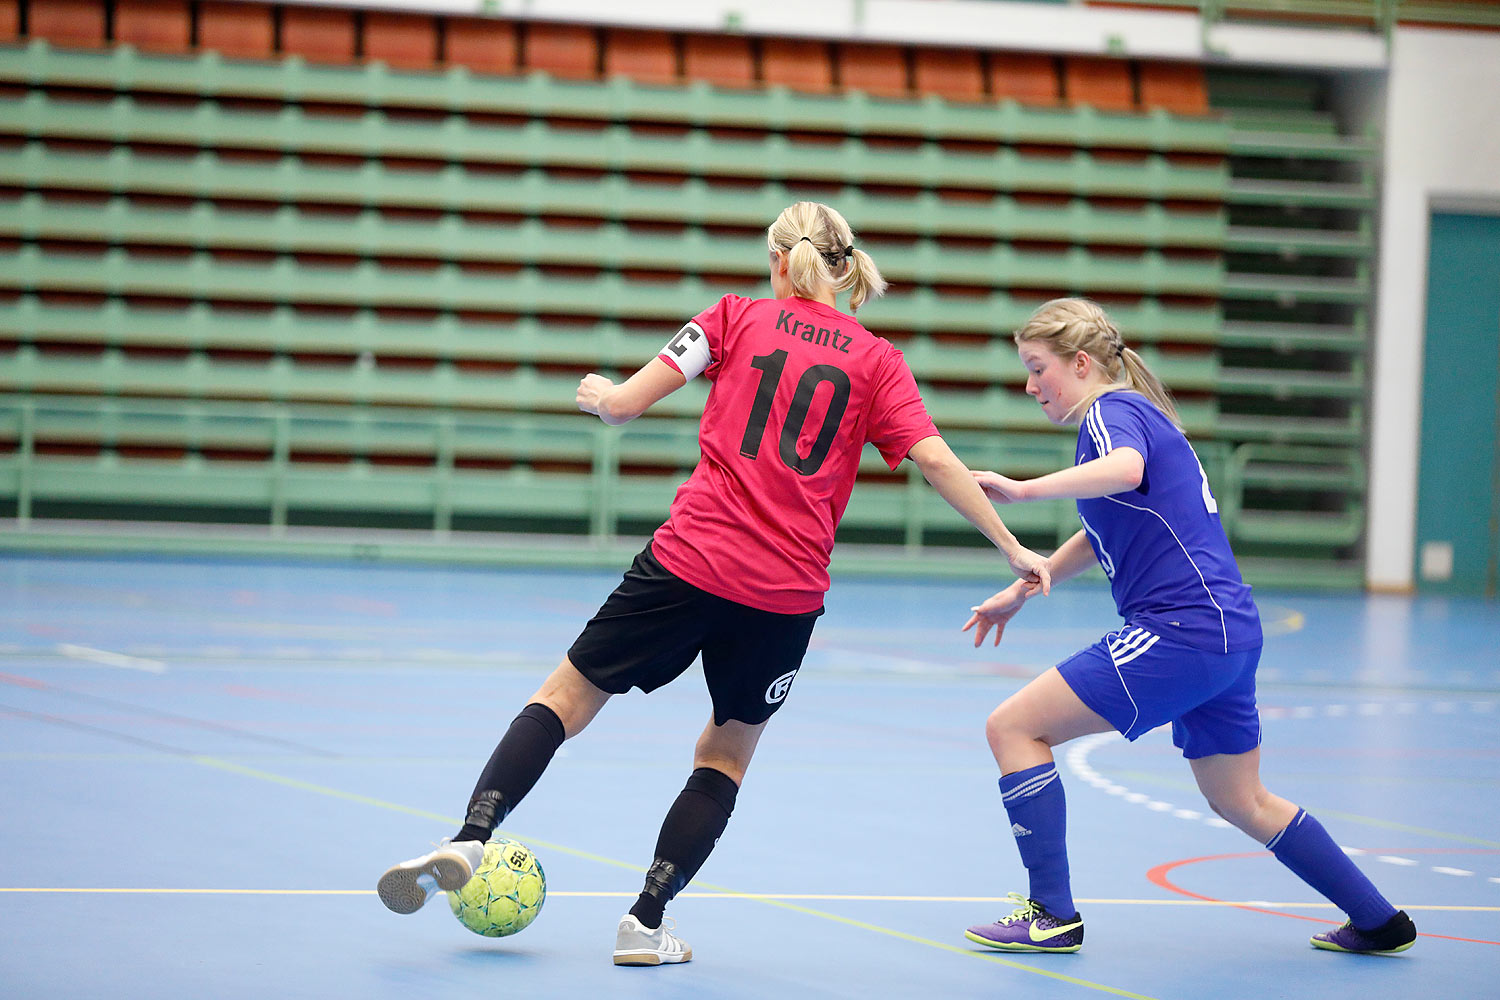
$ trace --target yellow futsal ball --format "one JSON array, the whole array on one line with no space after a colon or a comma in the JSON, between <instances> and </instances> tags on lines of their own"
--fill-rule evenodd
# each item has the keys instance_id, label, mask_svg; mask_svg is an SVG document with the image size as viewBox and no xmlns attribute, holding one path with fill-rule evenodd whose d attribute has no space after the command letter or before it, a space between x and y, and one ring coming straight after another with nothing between
<instances>
[{"instance_id":1,"label":"yellow futsal ball","mask_svg":"<svg viewBox=\"0 0 1500 1000\"><path fill-rule=\"evenodd\" d=\"M471 931L489 937L504 937L521 931L536 918L546 897L545 874L535 854L522 843L502 837L495 837L486 843L482 862L472 877L460 890L447 892L450 908L459 921Z\"/></svg>"}]
</instances>

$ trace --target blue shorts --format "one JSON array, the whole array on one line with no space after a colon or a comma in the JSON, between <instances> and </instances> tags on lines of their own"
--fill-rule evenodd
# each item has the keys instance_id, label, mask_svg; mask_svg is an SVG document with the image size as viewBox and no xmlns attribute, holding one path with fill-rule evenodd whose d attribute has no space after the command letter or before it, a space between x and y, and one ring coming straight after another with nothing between
<instances>
[{"instance_id":1,"label":"blue shorts","mask_svg":"<svg viewBox=\"0 0 1500 1000\"><path fill-rule=\"evenodd\" d=\"M1062 678L1084 703L1130 740L1171 721L1174 743L1189 760L1217 754L1240 754L1258 747L1262 738L1255 696L1255 675L1262 647L1228 653L1206 651L1178 643L1141 628L1127 625L1058 664Z\"/></svg>"}]
</instances>

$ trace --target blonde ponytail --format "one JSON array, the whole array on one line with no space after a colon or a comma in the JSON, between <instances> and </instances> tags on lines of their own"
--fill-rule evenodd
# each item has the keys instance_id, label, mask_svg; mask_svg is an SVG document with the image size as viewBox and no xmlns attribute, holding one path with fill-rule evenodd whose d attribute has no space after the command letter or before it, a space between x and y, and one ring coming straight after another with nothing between
<instances>
[{"instance_id":1,"label":"blonde ponytail","mask_svg":"<svg viewBox=\"0 0 1500 1000\"><path fill-rule=\"evenodd\" d=\"M846 220L831 207L815 202L798 202L785 209L767 231L768 248L786 254L788 279L795 295L815 299L821 289L828 288L836 294L849 293L851 314L866 302L883 294L887 285L871 257L853 246L854 235Z\"/></svg>"},{"instance_id":2,"label":"blonde ponytail","mask_svg":"<svg viewBox=\"0 0 1500 1000\"><path fill-rule=\"evenodd\" d=\"M1031 317L1013 336L1017 344L1030 341L1043 343L1058 357L1071 358L1079 351L1087 353L1108 379L1108 383L1095 388L1069 412L1069 417L1086 411L1100 395L1111 391L1132 390L1141 393L1180 429L1182 425L1169 390L1149 368L1137 352L1125 346L1120 332L1102 308L1090 300L1078 298L1064 298L1050 301L1038 308Z\"/></svg>"},{"instance_id":3,"label":"blonde ponytail","mask_svg":"<svg viewBox=\"0 0 1500 1000\"><path fill-rule=\"evenodd\" d=\"M871 257L863 250L856 248L852 252L850 264L845 273L835 285L836 292L848 291L850 295L850 311L854 312L869 299L877 298L884 294L887 284Z\"/></svg>"}]
</instances>

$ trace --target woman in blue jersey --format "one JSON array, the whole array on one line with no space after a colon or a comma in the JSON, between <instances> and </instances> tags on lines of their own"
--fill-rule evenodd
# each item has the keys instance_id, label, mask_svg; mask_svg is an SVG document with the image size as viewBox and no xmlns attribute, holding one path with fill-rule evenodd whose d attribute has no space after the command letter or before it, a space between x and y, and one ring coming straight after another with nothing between
<instances>
[{"instance_id":1,"label":"woman in blue jersey","mask_svg":"<svg viewBox=\"0 0 1500 1000\"><path fill-rule=\"evenodd\" d=\"M1348 914L1348 923L1312 937L1314 947L1345 952L1395 952L1411 947L1417 933L1408 915L1393 908L1307 811L1265 789L1259 777L1260 725L1255 699L1255 673L1263 641L1258 612L1230 550L1206 476L1181 429L1169 394L1096 303L1063 298L1043 305L1014 336L1028 376L1026 388L1054 424L1080 424L1075 466L1025 482L984 471L974 475L996 503L1075 498L1082 527L1048 560L1054 583L1101 564L1125 625L1035 679L999 706L987 720L987 738L1001 770L1000 791L1030 883L1029 897L1012 894L1018 909L994 923L971 927L965 937L983 945L1011 951L1078 951L1084 925L1072 900L1066 851L1064 795L1052 748L1082 735L1116 730L1131 740L1168 721L1207 801L1217 814L1269 848L1277 859ZM1029 598L1025 587L1012 586L976 606L964 629L975 628L976 648L993 627L997 644L1005 626Z\"/></svg>"}]
</instances>

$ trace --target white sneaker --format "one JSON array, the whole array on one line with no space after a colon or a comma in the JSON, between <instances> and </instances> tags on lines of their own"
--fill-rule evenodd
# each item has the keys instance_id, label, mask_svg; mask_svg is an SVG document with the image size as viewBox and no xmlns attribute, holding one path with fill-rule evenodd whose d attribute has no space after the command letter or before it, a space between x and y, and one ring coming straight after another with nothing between
<instances>
[{"instance_id":1,"label":"white sneaker","mask_svg":"<svg viewBox=\"0 0 1500 1000\"><path fill-rule=\"evenodd\" d=\"M377 884L377 893L386 907L396 913L407 914L417 911L437 892L458 890L468 882L482 861L485 844L479 840L454 842L445 837L434 851L391 867L382 875Z\"/></svg>"},{"instance_id":2,"label":"white sneaker","mask_svg":"<svg viewBox=\"0 0 1500 1000\"><path fill-rule=\"evenodd\" d=\"M672 933L664 919L663 926L653 930L646 928L630 913L622 917L618 926L616 948L613 955L613 961L615 965L648 966L688 962L692 957L691 947Z\"/></svg>"}]
</instances>

